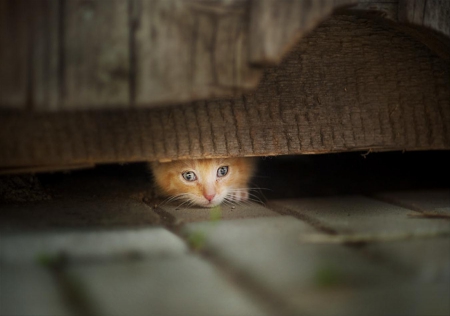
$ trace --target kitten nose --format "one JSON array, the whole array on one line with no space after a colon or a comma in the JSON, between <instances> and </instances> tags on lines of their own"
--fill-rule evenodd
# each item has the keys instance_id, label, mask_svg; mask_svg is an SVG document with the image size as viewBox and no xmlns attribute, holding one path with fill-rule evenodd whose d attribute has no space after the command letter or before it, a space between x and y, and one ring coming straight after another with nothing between
<instances>
[{"instance_id":1,"label":"kitten nose","mask_svg":"<svg viewBox=\"0 0 450 316\"><path fill-rule=\"evenodd\" d=\"M204 196L207 200L211 202L215 196L215 193L211 194L204 194Z\"/></svg>"}]
</instances>

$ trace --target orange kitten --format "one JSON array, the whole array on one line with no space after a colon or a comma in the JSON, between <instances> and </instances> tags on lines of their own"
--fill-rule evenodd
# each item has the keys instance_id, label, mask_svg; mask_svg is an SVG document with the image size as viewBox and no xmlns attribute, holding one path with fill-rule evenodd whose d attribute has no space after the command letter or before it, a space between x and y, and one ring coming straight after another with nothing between
<instances>
[{"instance_id":1,"label":"orange kitten","mask_svg":"<svg viewBox=\"0 0 450 316\"><path fill-rule=\"evenodd\" d=\"M165 163L160 163L156 162L150 164L156 184L165 195L171 196L173 200L180 200L204 207L213 207L225 201L235 202L248 200L249 196L249 192L247 186L255 168L255 160L251 158L227 158L225 159L212 159L182 160Z\"/></svg>"}]
</instances>

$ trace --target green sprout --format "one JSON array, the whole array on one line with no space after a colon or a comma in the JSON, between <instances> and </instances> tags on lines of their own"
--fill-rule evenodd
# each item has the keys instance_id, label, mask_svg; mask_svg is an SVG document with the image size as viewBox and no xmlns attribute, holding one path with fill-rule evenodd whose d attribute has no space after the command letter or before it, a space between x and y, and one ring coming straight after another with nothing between
<instances>
[{"instance_id":1,"label":"green sprout","mask_svg":"<svg viewBox=\"0 0 450 316\"><path fill-rule=\"evenodd\" d=\"M210 215L210 221L212 222L216 222L220 221L222 217L222 213L220 205L214 206L216 207L211 208Z\"/></svg>"},{"instance_id":2,"label":"green sprout","mask_svg":"<svg viewBox=\"0 0 450 316\"><path fill-rule=\"evenodd\" d=\"M315 284L316 284L321 287L325 287L334 286L341 284L343 281L343 276L341 272L333 266L330 266L326 265L328 266L323 266L318 268L315 272L314 279Z\"/></svg>"},{"instance_id":3,"label":"green sprout","mask_svg":"<svg viewBox=\"0 0 450 316\"><path fill-rule=\"evenodd\" d=\"M60 254L38 253L35 259L38 264L42 266L47 268L51 268L59 266L64 263L65 259L63 255Z\"/></svg>"},{"instance_id":4,"label":"green sprout","mask_svg":"<svg viewBox=\"0 0 450 316\"><path fill-rule=\"evenodd\" d=\"M196 250L198 251L203 249L206 243L207 237L207 235L205 231L197 230L190 232L188 236L187 235L187 240L192 249ZM220 206L216 206L210 209L210 222L209 227L211 227L215 224L220 221L222 217L222 213L221 208Z\"/></svg>"},{"instance_id":5,"label":"green sprout","mask_svg":"<svg viewBox=\"0 0 450 316\"><path fill-rule=\"evenodd\" d=\"M206 242L206 235L204 232L200 231L194 231L188 235L188 242L194 250L201 250L204 246Z\"/></svg>"}]
</instances>

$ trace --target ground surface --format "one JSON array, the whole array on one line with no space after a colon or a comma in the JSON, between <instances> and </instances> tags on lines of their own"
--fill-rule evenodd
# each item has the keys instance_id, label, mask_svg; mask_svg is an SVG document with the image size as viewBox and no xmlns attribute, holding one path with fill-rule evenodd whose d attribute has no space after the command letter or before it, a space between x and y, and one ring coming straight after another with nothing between
<instances>
[{"instance_id":1,"label":"ground surface","mask_svg":"<svg viewBox=\"0 0 450 316\"><path fill-rule=\"evenodd\" d=\"M37 202L8 202L0 205L0 315L347 315L450 315L450 190L444 166L448 163L448 152L408 154L349 155L267 159L261 162L259 178L255 179L257 185L264 188L264 204L253 203L217 209L181 209L156 199L141 166L108 166L89 171L39 176L42 188L50 198Z\"/></svg>"}]
</instances>

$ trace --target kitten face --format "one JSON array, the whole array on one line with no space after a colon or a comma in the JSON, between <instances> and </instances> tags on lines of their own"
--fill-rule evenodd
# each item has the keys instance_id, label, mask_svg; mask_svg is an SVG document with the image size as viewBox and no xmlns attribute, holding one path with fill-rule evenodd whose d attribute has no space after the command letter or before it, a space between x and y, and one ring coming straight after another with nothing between
<instances>
[{"instance_id":1,"label":"kitten face","mask_svg":"<svg viewBox=\"0 0 450 316\"><path fill-rule=\"evenodd\" d=\"M182 201L204 207L213 207L225 201L240 201L248 199L248 192L247 185L254 171L255 161L251 158L228 158L226 159L211 159L183 160L164 163L152 163L151 167L157 186L167 195L172 196L173 200Z\"/></svg>"}]
</instances>

